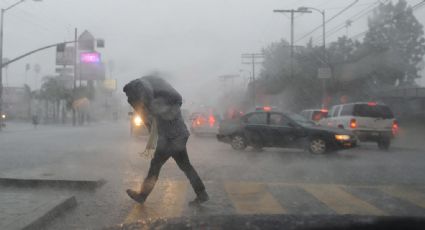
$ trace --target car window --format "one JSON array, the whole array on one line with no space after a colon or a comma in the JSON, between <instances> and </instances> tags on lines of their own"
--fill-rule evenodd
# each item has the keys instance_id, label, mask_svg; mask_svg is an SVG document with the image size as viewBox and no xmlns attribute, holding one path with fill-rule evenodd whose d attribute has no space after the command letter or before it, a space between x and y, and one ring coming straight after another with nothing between
<instances>
[{"instance_id":1,"label":"car window","mask_svg":"<svg viewBox=\"0 0 425 230\"><path fill-rule=\"evenodd\" d=\"M338 106L334 107L334 108L333 112L332 117L337 117L341 108L341 106Z\"/></svg>"},{"instance_id":2,"label":"car window","mask_svg":"<svg viewBox=\"0 0 425 230\"><path fill-rule=\"evenodd\" d=\"M275 114L270 114L270 120L269 124L271 125L286 126L288 125L290 121L285 117L281 114L273 113Z\"/></svg>"},{"instance_id":3,"label":"car window","mask_svg":"<svg viewBox=\"0 0 425 230\"><path fill-rule=\"evenodd\" d=\"M358 104L354 106L353 116L367 117L380 118L390 119L394 117L392 112L388 106L380 105Z\"/></svg>"},{"instance_id":4,"label":"car window","mask_svg":"<svg viewBox=\"0 0 425 230\"><path fill-rule=\"evenodd\" d=\"M344 105L341 112L340 116L346 116L353 115L353 111L354 105L352 104L346 104L348 105Z\"/></svg>"},{"instance_id":5,"label":"car window","mask_svg":"<svg viewBox=\"0 0 425 230\"><path fill-rule=\"evenodd\" d=\"M335 106L334 106L329 110L328 117L333 117L333 113L335 109Z\"/></svg>"},{"instance_id":6,"label":"car window","mask_svg":"<svg viewBox=\"0 0 425 230\"><path fill-rule=\"evenodd\" d=\"M294 122L302 126L312 126L317 125L314 122L308 119L307 119L300 115L299 114L291 113L292 114L288 114L288 117Z\"/></svg>"},{"instance_id":7,"label":"car window","mask_svg":"<svg viewBox=\"0 0 425 230\"><path fill-rule=\"evenodd\" d=\"M267 124L267 113L255 113L247 117L246 122L249 124Z\"/></svg>"},{"instance_id":8,"label":"car window","mask_svg":"<svg viewBox=\"0 0 425 230\"><path fill-rule=\"evenodd\" d=\"M327 116L327 112L323 111L319 111L321 110L312 112L314 114L311 117L312 120L314 121L318 121L326 117Z\"/></svg>"}]
</instances>

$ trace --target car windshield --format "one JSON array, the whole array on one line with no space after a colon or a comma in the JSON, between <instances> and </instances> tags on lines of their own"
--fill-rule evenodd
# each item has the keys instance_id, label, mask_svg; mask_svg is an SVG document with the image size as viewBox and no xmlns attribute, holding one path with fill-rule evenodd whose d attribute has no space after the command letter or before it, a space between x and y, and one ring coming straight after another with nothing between
<instances>
[{"instance_id":1,"label":"car windshield","mask_svg":"<svg viewBox=\"0 0 425 230\"><path fill-rule=\"evenodd\" d=\"M309 120L302 116L298 114L292 113L287 115L289 116L288 117L298 124L302 126L313 126L317 124L310 120Z\"/></svg>"},{"instance_id":2,"label":"car windshield","mask_svg":"<svg viewBox=\"0 0 425 230\"><path fill-rule=\"evenodd\" d=\"M27 229L65 230L86 229L330 229L341 226L347 229L388 229L371 225L402 220L403 229L425 229L425 223L413 228L404 224L425 218L425 0L0 0L0 230Z\"/></svg>"}]
</instances>

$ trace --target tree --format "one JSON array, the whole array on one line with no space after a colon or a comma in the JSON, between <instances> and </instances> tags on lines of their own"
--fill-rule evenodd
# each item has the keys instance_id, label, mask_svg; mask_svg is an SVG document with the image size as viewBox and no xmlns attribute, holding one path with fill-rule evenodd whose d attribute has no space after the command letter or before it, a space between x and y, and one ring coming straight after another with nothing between
<instances>
[{"instance_id":1,"label":"tree","mask_svg":"<svg viewBox=\"0 0 425 230\"><path fill-rule=\"evenodd\" d=\"M317 69L324 64L322 47L313 47L311 43L303 48L297 48L294 57L294 64L293 75L291 75L290 68L291 63L290 54L290 44L283 40L281 42L272 44L263 50L264 55L265 55L261 77L257 82L256 87L258 93L267 94L275 94L278 100L286 109L297 110L307 107L320 106L321 100L316 100L321 97L320 81L317 77Z\"/></svg>"},{"instance_id":2,"label":"tree","mask_svg":"<svg viewBox=\"0 0 425 230\"><path fill-rule=\"evenodd\" d=\"M413 14L412 8L408 6L406 0L400 0L395 4L391 2L384 4L382 2L368 22L369 29L366 34L364 39L363 48L371 52L380 53L381 57L373 77L377 85L394 85L398 82L401 85L414 85L414 79L419 77L418 73L420 69L420 62L422 62L425 52L425 43L423 27Z\"/></svg>"},{"instance_id":3,"label":"tree","mask_svg":"<svg viewBox=\"0 0 425 230\"><path fill-rule=\"evenodd\" d=\"M46 104L46 112L48 109L48 104L49 102L53 103L54 107L54 110L53 119L57 119L59 115L59 111L60 103L61 100L64 100L68 102L71 101L72 96L72 92L70 89L66 88L64 84L56 77L45 77L42 85L40 91L40 95L39 97L44 100L45 100Z\"/></svg>"}]
</instances>

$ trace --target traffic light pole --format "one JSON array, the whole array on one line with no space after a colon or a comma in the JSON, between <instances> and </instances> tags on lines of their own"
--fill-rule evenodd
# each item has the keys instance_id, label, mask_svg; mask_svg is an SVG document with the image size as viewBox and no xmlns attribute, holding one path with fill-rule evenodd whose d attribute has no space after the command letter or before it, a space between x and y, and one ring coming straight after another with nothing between
<instances>
[{"instance_id":1,"label":"traffic light pole","mask_svg":"<svg viewBox=\"0 0 425 230\"><path fill-rule=\"evenodd\" d=\"M0 131L2 130L3 124L3 75L3 51L3 33L4 17L5 9L1 9L1 13L0 36Z\"/></svg>"},{"instance_id":2,"label":"traffic light pole","mask_svg":"<svg viewBox=\"0 0 425 230\"><path fill-rule=\"evenodd\" d=\"M77 28L75 28L75 32L74 43L75 43L74 48L74 54L73 63L74 67L73 86L73 101L74 102L76 98L76 90L77 72L77 56L78 52L77 48L78 44L77 39L78 33ZM76 126L76 110L73 103L72 105L72 122L73 126Z\"/></svg>"}]
</instances>

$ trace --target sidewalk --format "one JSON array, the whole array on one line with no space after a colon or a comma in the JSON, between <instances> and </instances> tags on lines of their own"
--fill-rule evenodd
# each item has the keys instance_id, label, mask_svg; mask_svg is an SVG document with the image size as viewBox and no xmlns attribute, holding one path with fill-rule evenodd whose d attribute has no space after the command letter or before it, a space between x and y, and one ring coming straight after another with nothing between
<instances>
[{"instance_id":1,"label":"sidewalk","mask_svg":"<svg viewBox=\"0 0 425 230\"><path fill-rule=\"evenodd\" d=\"M35 194L31 191L4 192L0 191L0 229L6 229L10 230L21 229L41 229L49 221L67 210L76 206L76 200L74 196L59 196L61 195L52 196L48 194Z\"/></svg>"}]
</instances>

